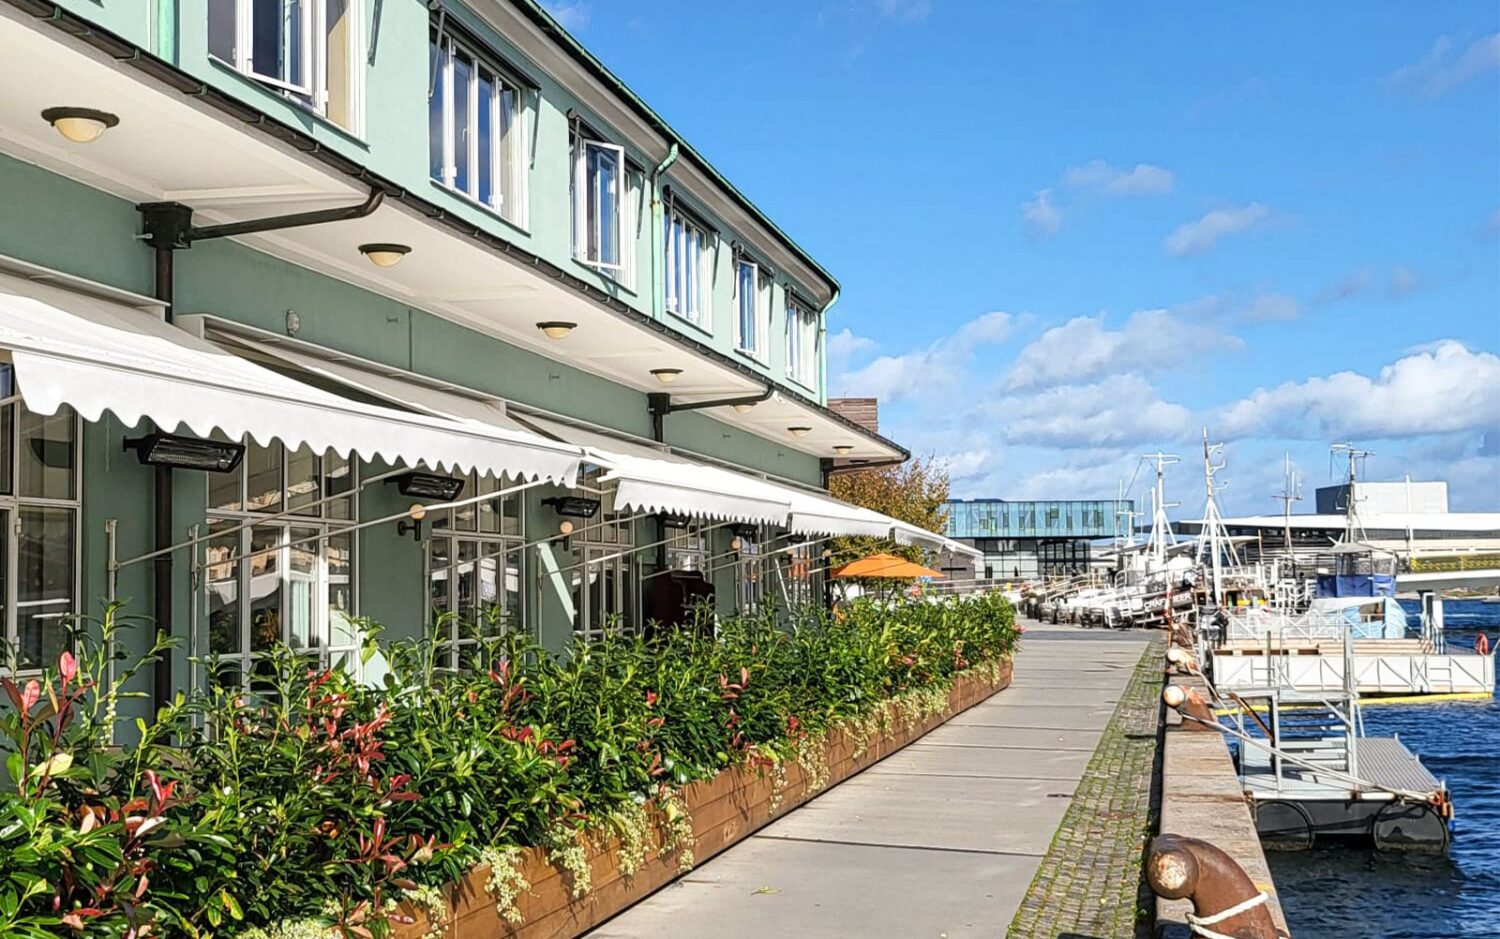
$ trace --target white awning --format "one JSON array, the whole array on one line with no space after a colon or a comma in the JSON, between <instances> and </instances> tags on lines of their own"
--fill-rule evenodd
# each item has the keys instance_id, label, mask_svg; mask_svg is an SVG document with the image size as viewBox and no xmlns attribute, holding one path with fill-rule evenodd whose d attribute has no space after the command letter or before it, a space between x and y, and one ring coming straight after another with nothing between
<instances>
[{"instance_id":1,"label":"white awning","mask_svg":"<svg viewBox=\"0 0 1500 939\"><path fill-rule=\"evenodd\" d=\"M892 536L898 544L907 545L916 545L929 550L939 551L948 550L946 543L949 539L930 531L925 530L904 521L894 520Z\"/></svg>"},{"instance_id":2,"label":"white awning","mask_svg":"<svg viewBox=\"0 0 1500 939\"><path fill-rule=\"evenodd\" d=\"M844 502L829 496L822 496L793 488L771 483L787 493L792 511L788 527L792 534L890 538L894 520L880 513Z\"/></svg>"},{"instance_id":3,"label":"white awning","mask_svg":"<svg viewBox=\"0 0 1500 939\"><path fill-rule=\"evenodd\" d=\"M469 419L452 420L356 401L293 379L246 360L167 323L151 312L33 279L0 273L0 348L9 350L18 385L30 410L49 415L68 404L91 422L108 410L129 427L147 418L167 431L183 426L201 437L217 431L237 440L247 436L264 445L275 439L294 449L303 447L415 466L422 462L436 469L475 470L526 479L546 479L565 485L574 484L583 453L576 448Z\"/></svg>"},{"instance_id":4,"label":"white awning","mask_svg":"<svg viewBox=\"0 0 1500 939\"><path fill-rule=\"evenodd\" d=\"M583 448L588 459L606 470L603 480L616 482L615 506L640 512L672 514L716 520L785 525L792 508L784 496L762 481L658 449L529 415L524 420L546 433Z\"/></svg>"}]
</instances>

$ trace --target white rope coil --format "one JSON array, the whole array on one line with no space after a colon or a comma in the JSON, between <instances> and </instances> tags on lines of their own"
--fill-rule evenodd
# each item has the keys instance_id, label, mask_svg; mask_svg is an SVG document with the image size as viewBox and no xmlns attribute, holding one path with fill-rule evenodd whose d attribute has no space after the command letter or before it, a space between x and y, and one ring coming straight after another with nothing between
<instances>
[{"instance_id":1,"label":"white rope coil","mask_svg":"<svg viewBox=\"0 0 1500 939\"><path fill-rule=\"evenodd\" d=\"M1267 902L1269 897L1265 891L1261 891L1254 896L1216 914L1200 917L1190 912L1184 915L1193 934L1209 939L1234 939L1236 938L1207 928L1248 911Z\"/></svg>"}]
</instances>

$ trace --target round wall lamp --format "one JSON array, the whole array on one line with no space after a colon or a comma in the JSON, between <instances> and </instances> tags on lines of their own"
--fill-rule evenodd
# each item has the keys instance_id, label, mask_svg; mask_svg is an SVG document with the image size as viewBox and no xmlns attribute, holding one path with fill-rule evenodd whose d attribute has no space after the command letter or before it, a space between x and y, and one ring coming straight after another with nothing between
<instances>
[{"instance_id":1,"label":"round wall lamp","mask_svg":"<svg viewBox=\"0 0 1500 939\"><path fill-rule=\"evenodd\" d=\"M392 243L371 243L359 246L359 251L367 258L378 267L389 268L400 262L412 249L407 245Z\"/></svg>"},{"instance_id":2,"label":"round wall lamp","mask_svg":"<svg viewBox=\"0 0 1500 939\"><path fill-rule=\"evenodd\" d=\"M852 445L834 445L833 450L840 455L846 455L852 452L854 448Z\"/></svg>"},{"instance_id":3,"label":"round wall lamp","mask_svg":"<svg viewBox=\"0 0 1500 939\"><path fill-rule=\"evenodd\" d=\"M683 370L679 368L657 368L651 370L651 374L662 384L669 384L675 382L678 378L682 374Z\"/></svg>"},{"instance_id":4,"label":"round wall lamp","mask_svg":"<svg viewBox=\"0 0 1500 939\"><path fill-rule=\"evenodd\" d=\"M117 125L119 121L118 116L108 112L88 108L68 107L55 107L42 110L41 117L54 127L64 138L75 143L89 143L101 136L106 130Z\"/></svg>"},{"instance_id":5,"label":"round wall lamp","mask_svg":"<svg viewBox=\"0 0 1500 939\"><path fill-rule=\"evenodd\" d=\"M563 339L577 327L577 323L560 321L537 322L536 327L549 339L555 341Z\"/></svg>"},{"instance_id":6,"label":"round wall lamp","mask_svg":"<svg viewBox=\"0 0 1500 939\"><path fill-rule=\"evenodd\" d=\"M571 520L565 519L559 523L558 530L561 535L566 536L570 535L574 531L575 525Z\"/></svg>"},{"instance_id":7,"label":"round wall lamp","mask_svg":"<svg viewBox=\"0 0 1500 939\"><path fill-rule=\"evenodd\" d=\"M787 431L794 436L800 438L807 436L811 431L811 427L800 426L796 427L789 427Z\"/></svg>"}]
</instances>

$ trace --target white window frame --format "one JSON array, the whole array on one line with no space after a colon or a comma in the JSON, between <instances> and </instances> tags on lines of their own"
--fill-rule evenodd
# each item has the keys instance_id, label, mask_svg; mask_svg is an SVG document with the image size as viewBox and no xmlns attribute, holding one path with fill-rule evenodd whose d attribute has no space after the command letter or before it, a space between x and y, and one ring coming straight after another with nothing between
<instances>
[{"instance_id":1,"label":"white window frame","mask_svg":"<svg viewBox=\"0 0 1500 939\"><path fill-rule=\"evenodd\" d=\"M272 513L246 510L248 457L235 469L239 479L239 509L209 508L206 515L208 544L224 539L236 538L235 557L230 561L202 561L201 589L203 594L200 616L203 654L239 668L242 683L254 680L254 662L267 652L253 649L252 545L256 531L278 528L282 533L275 554L283 605L288 601L292 579L291 556L294 547L314 554L313 588L315 592L309 631L313 645L291 647L300 654L316 655L321 667L330 667L340 659L356 678L362 671L357 640L334 646L329 594L335 583L327 556L328 538L345 534L359 519L359 461L351 455L347 463L353 486L347 491L349 519L332 518L327 512L332 503L326 502L309 507L318 514L286 514L290 455L281 443L281 499ZM233 564L237 607L238 651L217 653L212 648L209 593L214 583L211 569ZM348 566L349 610L343 611L352 622L359 617L359 548L357 532L347 532L349 551ZM227 523L230 528L246 524L253 526L215 538L213 531L213 522ZM291 545L293 530L316 531L319 539ZM290 644L288 621L284 617L278 642ZM320 462L317 479L322 482L325 470ZM213 481L205 478L205 495ZM271 548L255 556L270 556ZM247 448L259 446L249 441Z\"/></svg>"},{"instance_id":2,"label":"white window frame","mask_svg":"<svg viewBox=\"0 0 1500 939\"><path fill-rule=\"evenodd\" d=\"M280 0L284 11L296 5L301 33L298 51L303 73L292 80L255 71L254 65L254 0L209 0L210 3L231 4L234 12L234 47L232 60L226 63L246 76L281 92L326 118L329 108L329 55L326 30L327 0ZM350 46L347 58L350 120L349 126L339 125L355 136L362 136L364 128L365 97L364 64L366 56L366 35L365 0L346 0Z\"/></svg>"},{"instance_id":3,"label":"white window frame","mask_svg":"<svg viewBox=\"0 0 1500 939\"><path fill-rule=\"evenodd\" d=\"M573 251L576 260L622 282L628 281L633 271L633 235L630 206L630 172L624 149L618 145L575 134L572 150L573 171L572 175ZM589 155L595 151L611 155L618 167L614 200L615 229L618 239L615 252L617 260L613 263L604 261L598 248L603 244L602 218L589 219L587 192L592 184L589 178Z\"/></svg>"},{"instance_id":4,"label":"white window frame","mask_svg":"<svg viewBox=\"0 0 1500 939\"><path fill-rule=\"evenodd\" d=\"M739 535L738 562L735 569L736 598L740 614L752 614L758 611L767 594L770 565L764 551L763 543L764 529L759 527L753 536Z\"/></svg>"},{"instance_id":5,"label":"white window frame","mask_svg":"<svg viewBox=\"0 0 1500 939\"><path fill-rule=\"evenodd\" d=\"M440 174L432 177L446 188L496 212L509 221L525 227L528 213L525 113L525 90L487 57L446 30L429 38L429 56L434 40L438 45L439 61L436 76L443 108L442 133L443 160ZM467 188L459 188L457 177L457 127L454 90L456 53L463 53L472 63L466 96L467 126L473 130L466 142L469 176ZM479 141L479 88L484 77L489 78L493 89L489 105L490 140ZM480 198L480 146L488 148L490 168L490 199ZM505 121L504 92L509 92L513 103L509 123ZM514 179L505 171L508 166L514 169Z\"/></svg>"},{"instance_id":6,"label":"white window frame","mask_svg":"<svg viewBox=\"0 0 1500 939\"><path fill-rule=\"evenodd\" d=\"M818 380L818 324L816 312L805 308L795 299L788 295L786 307L786 371L789 378L808 389L816 389Z\"/></svg>"},{"instance_id":7,"label":"white window frame","mask_svg":"<svg viewBox=\"0 0 1500 939\"><path fill-rule=\"evenodd\" d=\"M495 501L500 502L500 531L480 531L476 520L474 531L457 527L460 510L450 509L431 520L432 528L424 548L424 605L428 624L432 624L439 611L433 607L432 579L438 571L433 565L433 544L440 539L448 543L447 606L440 612L456 614L448 617L438 638L440 651L446 667L457 670L462 666L461 651L479 645L473 623L464 621L458 610L457 576L467 564L479 565L485 558L497 559L497 582L503 591L508 559L514 556L519 574L517 609L513 619L506 611L502 600L498 636L525 628L528 608L525 550L525 498L520 494L499 494L506 487L492 475L488 478L496 492ZM473 561L459 560L458 549L463 541L498 548L497 553L483 554L481 549ZM504 504L512 500L517 508L515 531L504 532ZM466 491L478 495L478 474L470 473L466 478ZM477 515L481 504L475 504L467 508Z\"/></svg>"},{"instance_id":8,"label":"white window frame","mask_svg":"<svg viewBox=\"0 0 1500 939\"><path fill-rule=\"evenodd\" d=\"M665 277L664 282L664 307L676 316L707 332L712 333L711 275L712 265L712 252L709 246L711 236L705 228L674 207L667 213L663 248ZM680 295L678 281L683 278L684 266L686 270L686 298Z\"/></svg>"},{"instance_id":9,"label":"white window frame","mask_svg":"<svg viewBox=\"0 0 1500 939\"><path fill-rule=\"evenodd\" d=\"M762 282L762 274L759 263L741 256L736 262L734 279L735 343L737 350L762 361L765 354L765 335L769 330L769 301L768 292ZM742 296L743 279L740 272L747 266L750 270L750 281L753 293L749 299L752 306L750 321L755 330L749 343L744 335L744 305L747 299Z\"/></svg>"},{"instance_id":10,"label":"white window frame","mask_svg":"<svg viewBox=\"0 0 1500 939\"><path fill-rule=\"evenodd\" d=\"M580 531L569 539L574 559L568 563L573 567L566 574L570 591L575 595L572 631L575 637L591 642L613 635L631 634L638 630L642 621L640 570L635 549L636 526L633 517L602 511L594 519L580 519ZM585 474L572 494L604 499L605 507L612 503L612 495L599 488L600 470ZM604 578L606 569L613 573L613 590L605 605L613 609L594 610L592 578Z\"/></svg>"},{"instance_id":11,"label":"white window frame","mask_svg":"<svg viewBox=\"0 0 1500 939\"><path fill-rule=\"evenodd\" d=\"M667 568L672 570L708 572L711 553L709 527L700 519L668 519L665 524L663 536L666 541Z\"/></svg>"},{"instance_id":12,"label":"white window frame","mask_svg":"<svg viewBox=\"0 0 1500 939\"><path fill-rule=\"evenodd\" d=\"M19 549L22 530L21 512L28 509L62 509L71 512L71 592L67 609L43 614L50 618L71 619L81 614L80 596L82 588L82 546L81 542L83 429L81 419L73 411L73 498L59 499L25 496L19 492L20 413L26 407L18 394L0 400L0 407L13 406L9 446L11 493L0 492L0 513L8 522L0 533L0 538L4 543L4 595L0 600L0 675L33 675L57 663L42 662L28 668L20 668Z\"/></svg>"}]
</instances>

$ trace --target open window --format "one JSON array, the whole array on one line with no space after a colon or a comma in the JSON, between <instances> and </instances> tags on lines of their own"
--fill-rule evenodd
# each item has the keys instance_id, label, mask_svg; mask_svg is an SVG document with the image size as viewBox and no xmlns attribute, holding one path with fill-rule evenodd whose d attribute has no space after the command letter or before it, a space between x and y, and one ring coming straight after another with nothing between
<instances>
[{"instance_id":1,"label":"open window","mask_svg":"<svg viewBox=\"0 0 1500 939\"><path fill-rule=\"evenodd\" d=\"M359 118L361 112L364 0L208 0L209 53L251 78L276 89L353 133L360 133Z\"/></svg>"},{"instance_id":2,"label":"open window","mask_svg":"<svg viewBox=\"0 0 1500 939\"><path fill-rule=\"evenodd\" d=\"M573 240L575 257L581 262L619 276L627 274L627 166L623 147L580 136L575 137L573 149Z\"/></svg>"}]
</instances>

